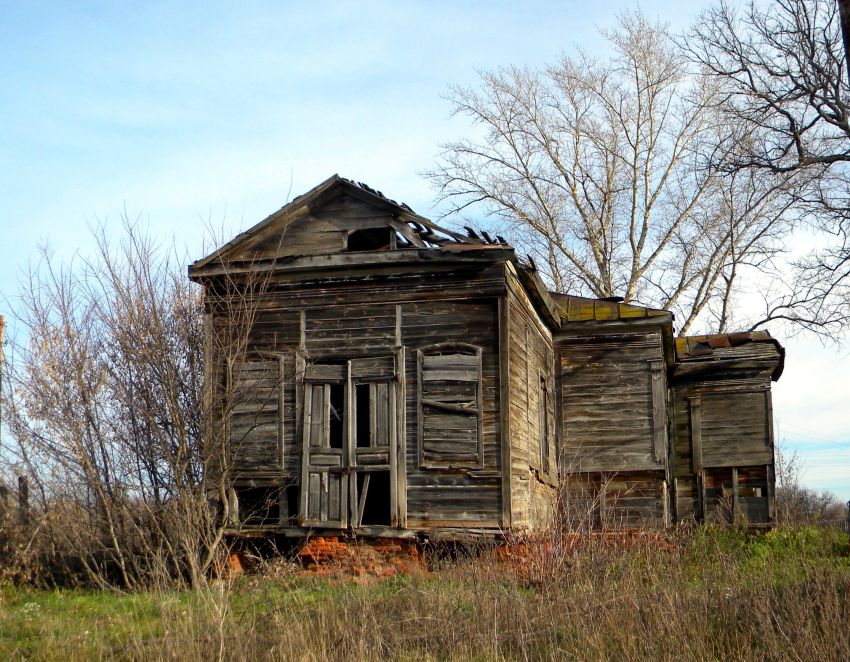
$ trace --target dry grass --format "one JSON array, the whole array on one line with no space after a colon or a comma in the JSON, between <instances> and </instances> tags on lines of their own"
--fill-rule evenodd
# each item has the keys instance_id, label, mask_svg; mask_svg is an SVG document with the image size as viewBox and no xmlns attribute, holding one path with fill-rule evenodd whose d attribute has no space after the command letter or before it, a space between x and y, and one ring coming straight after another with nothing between
<instances>
[{"instance_id":1,"label":"dry grass","mask_svg":"<svg viewBox=\"0 0 850 662\"><path fill-rule=\"evenodd\" d=\"M77 659L105 658L199 660L216 659L398 659L435 660L544 659L844 660L850 647L850 565L846 535L812 528L753 536L734 531L710 528L680 533L663 546L656 539L622 545L591 537L563 552L564 558L531 577L515 565L493 561L493 554L437 563L432 573L359 584L291 576L244 576L229 586L218 585L192 591L124 594L88 591L48 592L6 587L0 612L0 658Z\"/></svg>"}]
</instances>

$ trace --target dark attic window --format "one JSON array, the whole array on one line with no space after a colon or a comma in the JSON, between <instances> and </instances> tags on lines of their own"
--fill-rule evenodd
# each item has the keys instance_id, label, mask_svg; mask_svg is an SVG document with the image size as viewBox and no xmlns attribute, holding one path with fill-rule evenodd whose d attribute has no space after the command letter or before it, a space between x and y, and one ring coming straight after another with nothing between
<instances>
[{"instance_id":1,"label":"dark attic window","mask_svg":"<svg viewBox=\"0 0 850 662\"><path fill-rule=\"evenodd\" d=\"M393 239L395 233L390 227L380 227L355 230L349 234L347 242L347 250L356 252L361 251L368 251L387 250L392 248Z\"/></svg>"}]
</instances>

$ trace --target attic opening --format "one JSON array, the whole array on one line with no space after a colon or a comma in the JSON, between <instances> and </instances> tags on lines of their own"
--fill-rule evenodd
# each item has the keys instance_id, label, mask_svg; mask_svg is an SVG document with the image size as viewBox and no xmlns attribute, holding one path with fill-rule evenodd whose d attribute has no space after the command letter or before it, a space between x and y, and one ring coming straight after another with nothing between
<instances>
[{"instance_id":1,"label":"attic opening","mask_svg":"<svg viewBox=\"0 0 850 662\"><path fill-rule=\"evenodd\" d=\"M392 228L386 227L380 227L376 228L367 228L353 231L348 235L347 242L347 250L355 252L362 251L388 250L394 247L396 236L395 232Z\"/></svg>"}]
</instances>

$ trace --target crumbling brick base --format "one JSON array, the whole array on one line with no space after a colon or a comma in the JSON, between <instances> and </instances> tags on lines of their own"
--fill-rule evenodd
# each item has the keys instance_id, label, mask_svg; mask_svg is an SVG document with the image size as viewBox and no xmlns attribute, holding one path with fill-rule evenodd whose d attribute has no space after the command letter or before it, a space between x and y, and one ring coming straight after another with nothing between
<instances>
[{"instance_id":1,"label":"crumbling brick base","mask_svg":"<svg viewBox=\"0 0 850 662\"><path fill-rule=\"evenodd\" d=\"M415 540L391 538L357 539L349 539L337 536L319 536L309 538L296 556L308 573L321 576L388 577L401 573L409 573L425 569L425 561Z\"/></svg>"},{"instance_id":2,"label":"crumbling brick base","mask_svg":"<svg viewBox=\"0 0 850 662\"><path fill-rule=\"evenodd\" d=\"M566 567L572 564L572 558L590 548L598 550L619 551L643 548L659 553L673 550L675 546L669 537L660 531L629 529L625 530L598 532L548 532L536 535L514 536L495 548L494 555L497 562L510 569L523 579L533 583L556 575Z\"/></svg>"}]
</instances>

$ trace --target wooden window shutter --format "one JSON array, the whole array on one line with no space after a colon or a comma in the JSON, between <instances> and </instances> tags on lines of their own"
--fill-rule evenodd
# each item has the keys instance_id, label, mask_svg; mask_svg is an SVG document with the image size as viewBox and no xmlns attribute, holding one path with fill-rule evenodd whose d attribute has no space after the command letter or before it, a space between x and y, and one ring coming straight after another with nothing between
<instances>
[{"instance_id":1,"label":"wooden window shutter","mask_svg":"<svg viewBox=\"0 0 850 662\"><path fill-rule=\"evenodd\" d=\"M228 425L227 437L231 464L236 471L245 470L268 472L280 472L283 464L282 450L283 446L283 359L278 357L266 358L248 358L231 364L228 382L229 386Z\"/></svg>"},{"instance_id":2,"label":"wooden window shutter","mask_svg":"<svg viewBox=\"0 0 850 662\"><path fill-rule=\"evenodd\" d=\"M418 429L420 465L426 468L449 468L453 467L476 468L482 466L482 353L480 348L460 343L444 343L417 350L418 384Z\"/></svg>"}]
</instances>

